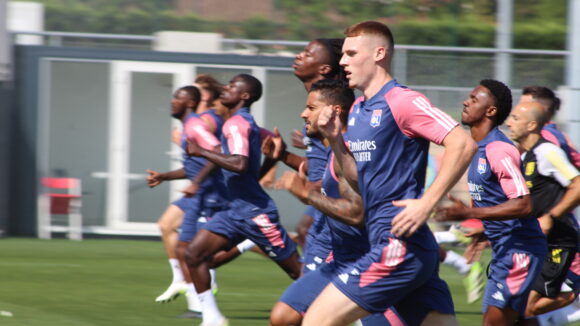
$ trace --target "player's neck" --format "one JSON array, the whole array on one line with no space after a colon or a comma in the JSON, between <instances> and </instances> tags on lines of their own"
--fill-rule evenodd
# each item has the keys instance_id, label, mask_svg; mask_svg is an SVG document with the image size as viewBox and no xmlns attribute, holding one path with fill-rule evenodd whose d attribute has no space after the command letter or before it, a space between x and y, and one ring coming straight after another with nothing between
<instances>
[{"instance_id":1,"label":"player's neck","mask_svg":"<svg viewBox=\"0 0 580 326\"><path fill-rule=\"evenodd\" d=\"M241 102L237 104L233 107L228 109L229 115L228 117L230 117L234 115L241 109L245 107L247 107L249 110L249 106L246 103L246 102L241 101L243 102Z\"/></svg>"},{"instance_id":2,"label":"player's neck","mask_svg":"<svg viewBox=\"0 0 580 326\"><path fill-rule=\"evenodd\" d=\"M495 129L495 125L492 120L484 119L479 123L470 127L470 132L473 139L477 142L479 142L485 138L494 127Z\"/></svg>"},{"instance_id":3,"label":"player's neck","mask_svg":"<svg viewBox=\"0 0 580 326\"><path fill-rule=\"evenodd\" d=\"M360 89L362 91L365 98L367 100L371 98L375 95L382 89L384 85L394 79L391 75L387 70L383 69L377 69L377 71L371 79L367 85L367 86Z\"/></svg>"},{"instance_id":4,"label":"player's neck","mask_svg":"<svg viewBox=\"0 0 580 326\"><path fill-rule=\"evenodd\" d=\"M307 80L303 80L303 84L305 88L306 91L309 92L313 84L318 81L324 79L324 76L320 75L317 75Z\"/></svg>"},{"instance_id":5,"label":"player's neck","mask_svg":"<svg viewBox=\"0 0 580 326\"><path fill-rule=\"evenodd\" d=\"M528 151L532 149L537 143L540 139L541 137L539 133L529 133L526 138L522 139L520 142L520 146L526 151Z\"/></svg>"},{"instance_id":6,"label":"player's neck","mask_svg":"<svg viewBox=\"0 0 580 326\"><path fill-rule=\"evenodd\" d=\"M193 112L193 108L187 108L183 114L180 119L182 122L186 122L185 121L189 115Z\"/></svg>"}]
</instances>

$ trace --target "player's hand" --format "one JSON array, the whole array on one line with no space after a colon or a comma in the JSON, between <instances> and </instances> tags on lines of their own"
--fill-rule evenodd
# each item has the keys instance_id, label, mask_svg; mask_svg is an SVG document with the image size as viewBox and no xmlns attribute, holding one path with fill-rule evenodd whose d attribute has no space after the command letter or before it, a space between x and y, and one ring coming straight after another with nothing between
<instances>
[{"instance_id":1,"label":"player's hand","mask_svg":"<svg viewBox=\"0 0 580 326\"><path fill-rule=\"evenodd\" d=\"M300 174L292 171L287 171L277 180L275 187L277 189L283 189L287 190L295 196L304 203L307 203L308 199L309 190L305 176L301 172Z\"/></svg>"},{"instance_id":2,"label":"player's hand","mask_svg":"<svg viewBox=\"0 0 580 326\"><path fill-rule=\"evenodd\" d=\"M342 125L338 116L335 110L333 110L333 107L329 105L323 108L318 118L318 126L321 133L324 137L330 140L336 139L341 133Z\"/></svg>"},{"instance_id":3,"label":"player's hand","mask_svg":"<svg viewBox=\"0 0 580 326\"><path fill-rule=\"evenodd\" d=\"M201 156L201 148L197 143L196 141L192 140L188 140L187 147L187 154L191 156Z\"/></svg>"},{"instance_id":4,"label":"player's hand","mask_svg":"<svg viewBox=\"0 0 580 326\"><path fill-rule=\"evenodd\" d=\"M195 182L191 182L189 186L182 190L181 191L184 195L186 197L193 197L197 192L199 188L199 185Z\"/></svg>"},{"instance_id":5,"label":"player's hand","mask_svg":"<svg viewBox=\"0 0 580 326\"><path fill-rule=\"evenodd\" d=\"M297 130L294 130L291 135L292 139L292 145L296 148L302 149L306 149L307 147L304 143L304 135L301 131Z\"/></svg>"},{"instance_id":6,"label":"player's hand","mask_svg":"<svg viewBox=\"0 0 580 326\"><path fill-rule=\"evenodd\" d=\"M488 241L483 231L483 228L478 228L466 233L466 236L471 238L471 243L467 247L464 253L464 259L465 257L468 263L472 263L476 261L479 261L484 250L488 246Z\"/></svg>"},{"instance_id":7,"label":"player's hand","mask_svg":"<svg viewBox=\"0 0 580 326\"><path fill-rule=\"evenodd\" d=\"M465 219L465 210L467 207L463 202L449 194L448 197L452 204L446 207L438 207L435 211L434 219L439 222L448 221L460 221Z\"/></svg>"},{"instance_id":8,"label":"player's hand","mask_svg":"<svg viewBox=\"0 0 580 326\"><path fill-rule=\"evenodd\" d=\"M272 135L268 135L262 142L261 150L264 155L270 159L279 160L284 152L286 151L286 145L283 140L277 127L275 127Z\"/></svg>"},{"instance_id":9,"label":"player's hand","mask_svg":"<svg viewBox=\"0 0 580 326\"><path fill-rule=\"evenodd\" d=\"M163 182L163 179L161 173L159 173L159 172L147 169L146 171L149 175L147 177L147 183L150 188L153 188L157 186Z\"/></svg>"},{"instance_id":10,"label":"player's hand","mask_svg":"<svg viewBox=\"0 0 580 326\"><path fill-rule=\"evenodd\" d=\"M418 229L421 226L425 223L430 215L432 208L427 205L420 199L409 199L405 200L393 201L393 205L397 207L404 207L404 209L395 216L392 221L392 228L391 232L398 237L404 236L408 237L414 234Z\"/></svg>"},{"instance_id":11,"label":"player's hand","mask_svg":"<svg viewBox=\"0 0 580 326\"><path fill-rule=\"evenodd\" d=\"M547 214L544 215L538 218L538 221L540 225L540 227L542 231L545 235L548 235L553 226L554 222L552 217L551 217Z\"/></svg>"}]
</instances>

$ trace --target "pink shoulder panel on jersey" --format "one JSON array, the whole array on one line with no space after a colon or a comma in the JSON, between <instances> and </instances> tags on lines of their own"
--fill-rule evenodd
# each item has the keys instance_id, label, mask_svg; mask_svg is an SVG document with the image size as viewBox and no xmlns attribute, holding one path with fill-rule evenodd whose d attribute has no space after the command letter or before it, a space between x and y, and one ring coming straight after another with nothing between
<instances>
[{"instance_id":1,"label":"pink shoulder panel on jersey","mask_svg":"<svg viewBox=\"0 0 580 326\"><path fill-rule=\"evenodd\" d=\"M558 146L560 146L560 143L555 135L548 130L542 129L541 132L541 136L552 143Z\"/></svg>"},{"instance_id":2,"label":"pink shoulder panel on jersey","mask_svg":"<svg viewBox=\"0 0 580 326\"><path fill-rule=\"evenodd\" d=\"M485 148L485 152L488 159L490 168L496 176L500 184L503 191L510 200L530 193L526 184L520 168L520 156L516 147L503 141L495 141L488 144Z\"/></svg>"},{"instance_id":3,"label":"pink shoulder panel on jersey","mask_svg":"<svg viewBox=\"0 0 580 326\"><path fill-rule=\"evenodd\" d=\"M208 130L207 124L201 119L197 117L192 117L185 122L184 129L185 135L188 141L195 141L198 145L207 150L213 150L215 146L219 146L220 142L214 134Z\"/></svg>"},{"instance_id":4,"label":"pink shoulder panel on jersey","mask_svg":"<svg viewBox=\"0 0 580 326\"><path fill-rule=\"evenodd\" d=\"M335 158L334 153L331 153L330 158L328 165L329 173L330 171L331 175L335 181L339 182L339 178L337 176L335 172L334 166Z\"/></svg>"},{"instance_id":5,"label":"pink shoulder panel on jersey","mask_svg":"<svg viewBox=\"0 0 580 326\"><path fill-rule=\"evenodd\" d=\"M202 113L200 116L201 119L205 121L209 123L210 123L209 129L212 130L216 130L217 126L217 123L213 115L208 113Z\"/></svg>"},{"instance_id":6,"label":"pink shoulder panel on jersey","mask_svg":"<svg viewBox=\"0 0 580 326\"><path fill-rule=\"evenodd\" d=\"M227 140L227 145L231 155L236 155L249 156L249 137L251 130L249 122L244 119L241 115L236 115L226 121L224 125L222 130L224 135Z\"/></svg>"},{"instance_id":7,"label":"pink shoulder panel on jersey","mask_svg":"<svg viewBox=\"0 0 580 326\"><path fill-rule=\"evenodd\" d=\"M264 128L261 128L260 126L260 138L262 142L267 136L274 136L274 133Z\"/></svg>"},{"instance_id":8,"label":"pink shoulder panel on jersey","mask_svg":"<svg viewBox=\"0 0 580 326\"><path fill-rule=\"evenodd\" d=\"M354 102L353 103L350 108L349 113L352 113L354 106L363 101L364 100L364 96L359 96L361 97L356 98Z\"/></svg>"},{"instance_id":9,"label":"pink shoulder panel on jersey","mask_svg":"<svg viewBox=\"0 0 580 326\"><path fill-rule=\"evenodd\" d=\"M389 105L394 118L401 131L407 136L413 138L421 137L438 144L442 143L444 138L459 124L447 114L439 109L433 106L429 100L422 94L412 90L400 87L395 87L385 94L385 99Z\"/></svg>"}]
</instances>

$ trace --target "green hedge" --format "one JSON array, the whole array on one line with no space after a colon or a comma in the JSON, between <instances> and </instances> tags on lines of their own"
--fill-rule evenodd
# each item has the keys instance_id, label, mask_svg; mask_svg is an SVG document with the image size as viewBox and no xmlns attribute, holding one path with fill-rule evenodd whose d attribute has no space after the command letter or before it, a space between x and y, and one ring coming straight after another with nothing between
<instances>
[{"instance_id":1,"label":"green hedge","mask_svg":"<svg viewBox=\"0 0 580 326\"><path fill-rule=\"evenodd\" d=\"M349 23L338 23L322 15L310 14L318 17L306 23L299 17L288 16L288 23L274 22L265 17L254 17L240 23L211 21L207 21L196 15L178 15L174 11L166 9L154 11L137 8L128 8L121 10L109 6L98 10L80 2L71 2L66 5L59 3L46 3L46 12L45 29L51 31L136 34L149 35L160 30L173 30L223 33L227 37L236 37L258 39L273 39L304 40L320 37L339 37L343 29ZM495 24L475 19L457 20L446 18L424 20L416 19L402 20L392 26L396 42L402 44L483 47L493 47L495 38ZM565 49L566 26L558 23L543 22L539 24L527 22L514 24L514 47L536 49Z\"/></svg>"}]
</instances>

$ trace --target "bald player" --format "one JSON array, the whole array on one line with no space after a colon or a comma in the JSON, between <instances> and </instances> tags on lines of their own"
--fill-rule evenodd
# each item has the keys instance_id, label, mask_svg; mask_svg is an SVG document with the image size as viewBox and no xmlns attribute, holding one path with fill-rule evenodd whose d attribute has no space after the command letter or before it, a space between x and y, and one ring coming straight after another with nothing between
<instances>
[{"instance_id":1,"label":"bald player","mask_svg":"<svg viewBox=\"0 0 580 326\"><path fill-rule=\"evenodd\" d=\"M548 118L541 104L537 102L524 102L517 105L513 110L507 122L510 132L509 136L520 145L523 151L522 158L526 183L530 191L532 199L532 216L537 217L543 232L547 235L548 245L548 252L541 273L537 278L529 297L526 312L526 317L531 317L565 306L574 300L574 292L561 293L561 287L569 268L578 249L578 224L571 211L580 203L580 180L578 171L569 160L561 148L542 137L541 131Z\"/></svg>"}]
</instances>

